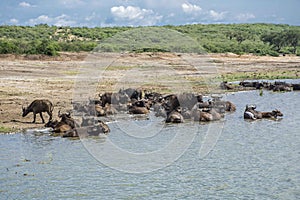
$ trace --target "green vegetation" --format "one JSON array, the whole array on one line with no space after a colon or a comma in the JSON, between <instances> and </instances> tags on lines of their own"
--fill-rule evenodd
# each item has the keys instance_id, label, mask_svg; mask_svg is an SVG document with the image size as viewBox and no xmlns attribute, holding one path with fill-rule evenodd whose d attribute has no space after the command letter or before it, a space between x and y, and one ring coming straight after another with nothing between
<instances>
[{"instance_id":1,"label":"green vegetation","mask_svg":"<svg viewBox=\"0 0 300 200\"><path fill-rule=\"evenodd\" d=\"M300 26L292 26L280 24L259 24L200 24L176 26L146 27L107 27L103 28L97 27L93 28L81 27L63 27L49 26L45 24L37 25L33 27L29 26L0 26L0 54L43 54L51 56L58 55L59 51L77 52L82 51L97 51L118 52L122 51L139 52L188 52L201 53L205 52L212 53L221 53L230 52L240 54L251 53L257 55L268 55L277 56L280 54L293 54L300 55L299 45L300 35Z\"/></svg>"},{"instance_id":2,"label":"green vegetation","mask_svg":"<svg viewBox=\"0 0 300 200\"><path fill-rule=\"evenodd\" d=\"M6 127L0 126L0 133L10 133L15 131L15 129Z\"/></svg>"},{"instance_id":3,"label":"green vegetation","mask_svg":"<svg viewBox=\"0 0 300 200\"><path fill-rule=\"evenodd\" d=\"M271 71L251 72L238 72L226 74L222 75L221 78L222 81L228 81L228 82L244 80L257 80L266 79L270 80L281 79L294 79L298 78L298 71L289 71L277 70L273 70Z\"/></svg>"}]
</instances>

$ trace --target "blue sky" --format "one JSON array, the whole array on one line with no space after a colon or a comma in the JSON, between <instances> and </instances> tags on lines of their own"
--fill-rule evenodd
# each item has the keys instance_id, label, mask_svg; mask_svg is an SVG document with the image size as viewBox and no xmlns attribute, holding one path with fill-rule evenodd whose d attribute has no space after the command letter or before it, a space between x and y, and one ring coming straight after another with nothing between
<instances>
[{"instance_id":1,"label":"blue sky","mask_svg":"<svg viewBox=\"0 0 300 200\"><path fill-rule=\"evenodd\" d=\"M29 0L2 0L0 3L0 25L34 25L44 23L51 25L62 26L85 26L89 27L102 26L141 26L164 25L168 24L173 25L180 25L198 23L270 23L282 24L300 25L300 0L217 0L105 0Z\"/></svg>"}]
</instances>

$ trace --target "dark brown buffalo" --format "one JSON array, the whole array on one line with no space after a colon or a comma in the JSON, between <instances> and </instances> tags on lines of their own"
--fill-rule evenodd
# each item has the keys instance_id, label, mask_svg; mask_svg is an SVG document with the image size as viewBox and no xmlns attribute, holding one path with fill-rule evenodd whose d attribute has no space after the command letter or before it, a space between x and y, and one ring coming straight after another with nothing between
<instances>
[{"instance_id":1,"label":"dark brown buffalo","mask_svg":"<svg viewBox=\"0 0 300 200\"><path fill-rule=\"evenodd\" d=\"M290 87L293 85L284 81L276 81L275 80L274 85L282 85Z\"/></svg>"},{"instance_id":2,"label":"dark brown buffalo","mask_svg":"<svg viewBox=\"0 0 300 200\"><path fill-rule=\"evenodd\" d=\"M278 116L281 117L284 115L278 110L276 109L270 112L261 112L262 116L262 118L277 118Z\"/></svg>"},{"instance_id":3,"label":"dark brown buffalo","mask_svg":"<svg viewBox=\"0 0 300 200\"><path fill-rule=\"evenodd\" d=\"M178 101L177 95L173 94L169 94L171 95L168 95L164 97L163 96L164 102L163 104L162 104L165 109L170 112L176 109L180 106L179 99Z\"/></svg>"},{"instance_id":4,"label":"dark brown buffalo","mask_svg":"<svg viewBox=\"0 0 300 200\"><path fill-rule=\"evenodd\" d=\"M243 81L239 83L239 85L245 87L249 87L257 89L260 89L264 86L263 83L256 81Z\"/></svg>"},{"instance_id":5,"label":"dark brown buffalo","mask_svg":"<svg viewBox=\"0 0 300 200\"><path fill-rule=\"evenodd\" d=\"M175 109L177 110L174 110L170 112L167 113L166 123L183 123L184 121L184 119L180 112L180 109Z\"/></svg>"},{"instance_id":6,"label":"dark brown buffalo","mask_svg":"<svg viewBox=\"0 0 300 200\"><path fill-rule=\"evenodd\" d=\"M192 109L195 104L200 101L203 101L202 96L203 95L196 95L192 93L183 93L178 95L177 94L177 98L181 107L183 108Z\"/></svg>"},{"instance_id":7,"label":"dark brown buffalo","mask_svg":"<svg viewBox=\"0 0 300 200\"><path fill-rule=\"evenodd\" d=\"M194 120L195 121L199 121L204 122L220 120L223 116L223 115L218 112L217 111L216 109L212 108L207 108L203 109L193 108L192 113L191 111L191 116Z\"/></svg>"},{"instance_id":8,"label":"dark brown buffalo","mask_svg":"<svg viewBox=\"0 0 300 200\"><path fill-rule=\"evenodd\" d=\"M23 117L27 116L28 113L33 112L33 116L34 118L32 123L35 123L36 119L36 114L38 114L39 113L43 123L45 123L44 120L43 115L42 117L42 112L47 112L47 113L49 116L49 122L52 118L53 104L48 100L35 100L26 108L22 108L23 113L22 116Z\"/></svg>"},{"instance_id":9,"label":"dark brown buffalo","mask_svg":"<svg viewBox=\"0 0 300 200\"><path fill-rule=\"evenodd\" d=\"M78 134L76 130L75 126L78 127L78 126L75 122L75 121L70 115L70 113L65 113L61 114L59 110L58 116L62 119L60 121L54 120L56 121L49 121L46 125L45 123L45 127L49 127L53 128L53 130L52 132L56 133L63 137L78 137Z\"/></svg>"},{"instance_id":10,"label":"dark brown buffalo","mask_svg":"<svg viewBox=\"0 0 300 200\"><path fill-rule=\"evenodd\" d=\"M228 81L225 81L220 84L220 88L226 90L230 90L234 89L234 86L232 84L227 82Z\"/></svg>"},{"instance_id":11,"label":"dark brown buffalo","mask_svg":"<svg viewBox=\"0 0 300 200\"><path fill-rule=\"evenodd\" d=\"M143 98L144 98L143 95L143 91L139 89L129 88L125 89L121 89L119 90L119 94L126 94L126 96L128 96L131 100L136 99L134 100L139 100Z\"/></svg>"},{"instance_id":12,"label":"dark brown buffalo","mask_svg":"<svg viewBox=\"0 0 300 200\"><path fill-rule=\"evenodd\" d=\"M50 127L53 129L52 132L55 133L51 135L57 136L58 135L64 137L68 136L69 137L73 137L77 136L76 130L74 129L69 125L62 121L58 122L57 120L53 121L50 121L44 125L46 126L44 127Z\"/></svg>"},{"instance_id":13,"label":"dark brown buffalo","mask_svg":"<svg viewBox=\"0 0 300 200\"><path fill-rule=\"evenodd\" d=\"M145 99L150 100L157 102L158 102L163 98L162 94L155 92L145 91Z\"/></svg>"},{"instance_id":14,"label":"dark brown buffalo","mask_svg":"<svg viewBox=\"0 0 300 200\"><path fill-rule=\"evenodd\" d=\"M101 102L101 106L104 107L107 103L110 104L112 103L112 93L110 92L106 92L106 93L99 95Z\"/></svg>"},{"instance_id":15,"label":"dark brown buffalo","mask_svg":"<svg viewBox=\"0 0 300 200\"><path fill-rule=\"evenodd\" d=\"M62 119L61 120L60 122L64 122L64 123L69 125L72 129L76 127L76 124L74 119L72 118L70 113L63 113L61 114L59 110L58 115L58 117Z\"/></svg>"},{"instance_id":16,"label":"dark brown buffalo","mask_svg":"<svg viewBox=\"0 0 300 200\"><path fill-rule=\"evenodd\" d=\"M148 114L150 112L148 108L146 107L142 107L134 105L133 106L129 106L128 112L130 113L128 114Z\"/></svg>"},{"instance_id":17,"label":"dark brown buffalo","mask_svg":"<svg viewBox=\"0 0 300 200\"><path fill-rule=\"evenodd\" d=\"M278 110L277 109L270 112L266 112L256 111L256 106L254 105L246 105L246 107L244 113L244 119L253 119L251 120L266 118L275 118L275 119L279 116L283 116L283 114Z\"/></svg>"},{"instance_id":18,"label":"dark brown buffalo","mask_svg":"<svg viewBox=\"0 0 300 200\"><path fill-rule=\"evenodd\" d=\"M108 134L110 131L110 129L108 125L102 121L100 120L98 120L92 117L93 118L87 117L83 117L82 120L81 128L78 129L80 136L84 136L88 135L93 136L97 136L100 134Z\"/></svg>"},{"instance_id":19,"label":"dark brown buffalo","mask_svg":"<svg viewBox=\"0 0 300 200\"><path fill-rule=\"evenodd\" d=\"M130 100L129 96L125 93L120 92L116 93L107 92L105 93L98 96L100 96L101 106L104 107L108 104L113 104L117 110L118 107L123 107L121 106L127 104Z\"/></svg>"},{"instance_id":20,"label":"dark brown buffalo","mask_svg":"<svg viewBox=\"0 0 300 200\"><path fill-rule=\"evenodd\" d=\"M210 104L212 104L211 108L212 107L216 109L221 112L221 110L225 111L232 112L236 111L236 107L232 102L228 101L215 101Z\"/></svg>"},{"instance_id":21,"label":"dark brown buffalo","mask_svg":"<svg viewBox=\"0 0 300 200\"><path fill-rule=\"evenodd\" d=\"M292 84L293 91L294 90L300 90L300 84Z\"/></svg>"},{"instance_id":22,"label":"dark brown buffalo","mask_svg":"<svg viewBox=\"0 0 300 200\"><path fill-rule=\"evenodd\" d=\"M275 92L286 91L287 92L292 91L292 87L285 85L271 85L270 88L272 90Z\"/></svg>"}]
</instances>

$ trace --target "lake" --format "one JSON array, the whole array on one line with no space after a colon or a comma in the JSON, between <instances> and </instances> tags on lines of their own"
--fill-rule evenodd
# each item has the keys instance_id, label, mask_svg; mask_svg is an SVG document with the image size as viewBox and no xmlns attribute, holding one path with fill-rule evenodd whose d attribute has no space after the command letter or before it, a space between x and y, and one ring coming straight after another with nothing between
<instances>
[{"instance_id":1,"label":"lake","mask_svg":"<svg viewBox=\"0 0 300 200\"><path fill-rule=\"evenodd\" d=\"M162 119L151 116L147 119L139 119L132 117L128 121L116 120L109 124L112 133L107 137L94 137L77 140L50 136L46 130L29 130L23 133L0 135L0 199L298 199L300 195L300 110L299 102L300 92L275 93L270 91L264 91L261 97L258 91L227 93L224 99L232 101L237 107L237 111L226 115L225 119L219 122L205 123L195 123L187 121L183 124L165 125ZM246 104L257 104L257 110L268 111L277 108L284 114L282 120L267 120L247 121L243 119L243 113Z\"/></svg>"}]
</instances>

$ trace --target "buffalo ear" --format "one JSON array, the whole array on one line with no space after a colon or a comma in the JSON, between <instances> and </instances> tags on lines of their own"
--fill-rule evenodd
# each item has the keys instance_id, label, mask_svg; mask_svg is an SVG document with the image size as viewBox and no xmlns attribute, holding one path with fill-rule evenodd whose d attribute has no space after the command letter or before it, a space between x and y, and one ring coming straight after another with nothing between
<instances>
[{"instance_id":1,"label":"buffalo ear","mask_svg":"<svg viewBox=\"0 0 300 200\"><path fill-rule=\"evenodd\" d=\"M61 117L60 110L58 112L58 117Z\"/></svg>"}]
</instances>

